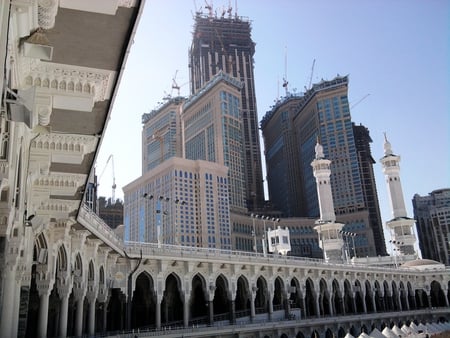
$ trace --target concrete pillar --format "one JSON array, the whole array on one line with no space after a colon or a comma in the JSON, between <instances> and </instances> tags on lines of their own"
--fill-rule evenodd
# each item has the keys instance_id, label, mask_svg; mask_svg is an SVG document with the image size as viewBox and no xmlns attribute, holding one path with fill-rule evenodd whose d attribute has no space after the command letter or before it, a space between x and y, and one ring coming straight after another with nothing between
<instances>
[{"instance_id":1,"label":"concrete pillar","mask_svg":"<svg viewBox=\"0 0 450 338\"><path fill-rule=\"evenodd\" d=\"M408 293L406 290L405 295L405 300L406 310L409 311L410 309ZM447 297L444 298L447 300ZM447 306L448 308L448 303Z\"/></svg>"},{"instance_id":2,"label":"concrete pillar","mask_svg":"<svg viewBox=\"0 0 450 338\"><path fill-rule=\"evenodd\" d=\"M47 337L48 312L49 306L49 294L50 294L49 290L45 290L44 292L39 292L40 300L38 319L38 324L37 335L39 338L43 338Z\"/></svg>"},{"instance_id":3,"label":"concrete pillar","mask_svg":"<svg viewBox=\"0 0 450 338\"><path fill-rule=\"evenodd\" d=\"M89 299L89 317L88 328L88 332L90 335L94 335L95 331L95 326L96 298L93 298Z\"/></svg>"},{"instance_id":4,"label":"concrete pillar","mask_svg":"<svg viewBox=\"0 0 450 338\"><path fill-rule=\"evenodd\" d=\"M365 292L361 292L361 295L363 307L363 312L366 313L367 313L367 306L366 301Z\"/></svg>"},{"instance_id":5,"label":"concrete pillar","mask_svg":"<svg viewBox=\"0 0 450 338\"><path fill-rule=\"evenodd\" d=\"M106 332L107 330L107 315L108 301L105 301L103 304L103 319L102 332Z\"/></svg>"},{"instance_id":6,"label":"concrete pillar","mask_svg":"<svg viewBox=\"0 0 450 338\"><path fill-rule=\"evenodd\" d=\"M209 310L209 325L213 325L214 323L214 309L213 300L209 300L208 306Z\"/></svg>"},{"instance_id":7,"label":"concrete pillar","mask_svg":"<svg viewBox=\"0 0 450 338\"><path fill-rule=\"evenodd\" d=\"M352 306L353 312L355 315L357 312L356 301L355 294L353 291L353 294L351 298L352 302Z\"/></svg>"},{"instance_id":8,"label":"concrete pillar","mask_svg":"<svg viewBox=\"0 0 450 338\"><path fill-rule=\"evenodd\" d=\"M253 322L255 318L255 304L256 292L253 292L252 290L250 297L250 318L251 322Z\"/></svg>"},{"instance_id":9,"label":"concrete pillar","mask_svg":"<svg viewBox=\"0 0 450 338\"><path fill-rule=\"evenodd\" d=\"M331 300L333 299L329 299L328 305L329 307L329 312L331 316L333 316L335 312L334 313L334 309L333 304L335 303Z\"/></svg>"},{"instance_id":10,"label":"concrete pillar","mask_svg":"<svg viewBox=\"0 0 450 338\"><path fill-rule=\"evenodd\" d=\"M157 329L161 329L161 310L162 296L161 296L158 294L157 293L156 300L156 317L155 315L156 327Z\"/></svg>"},{"instance_id":11,"label":"concrete pillar","mask_svg":"<svg viewBox=\"0 0 450 338\"><path fill-rule=\"evenodd\" d=\"M13 330L13 321L16 320L17 322L17 318L14 319L13 316L14 311L12 311L14 305L15 295L20 290L18 285L15 280L16 272L15 267L8 267L5 269L4 278L3 300L2 309L2 315L0 319L0 337L14 337L12 330Z\"/></svg>"},{"instance_id":12,"label":"concrete pillar","mask_svg":"<svg viewBox=\"0 0 450 338\"><path fill-rule=\"evenodd\" d=\"M268 314L269 320L272 320L273 312L273 293L272 291L268 291L268 298L269 312Z\"/></svg>"},{"instance_id":13,"label":"concrete pillar","mask_svg":"<svg viewBox=\"0 0 450 338\"><path fill-rule=\"evenodd\" d=\"M306 318L306 303L304 295L302 298L301 296L302 308L304 313L302 314L304 318L305 316Z\"/></svg>"},{"instance_id":14,"label":"concrete pillar","mask_svg":"<svg viewBox=\"0 0 450 338\"><path fill-rule=\"evenodd\" d=\"M376 296L376 293L372 293L372 301L374 312L375 313L377 313Z\"/></svg>"},{"instance_id":15,"label":"concrete pillar","mask_svg":"<svg viewBox=\"0 0 450 338\"><path fill-rule=\"evenodd\" d=\"M61 303L60 308L60 315L59 332L59 336L63 338L67 336L67 330L68 310L68 304L69 294L68 290L65 290L65 292L60 292L58 289L58 293L60 294Z\"/></svg>"},{"instance_id":16,"label":"concrete pillar","mask_svg":"<svg viewBox=\"0 0 450 338\"><path fill-rule=\"evenodd\" d=\"M185 328L187 328L189 324L189 302L190 294L188 294L184 293L184 297L183 312L183 323Z\"/></svg>"},{"instance_id":17,"label":"concrete pillar","mask_svg":"<svg viewBox=\"0 0 450 338\"><path fill-rule=\"evenodd\" d=\"M397 294L397 302L399 307L399 311L402 311L402 305L401 298L401 294L399 291Z\"/></svg>"},{"instance_id":18,"label":"concrete pillar","mask_svg":"<svg viewBox=\"0 0 450 338\"><path fill-rule=\"evenodd\" d=\"M230 300L230 324L235 324L236 322L235 304L235 300Z\"/></svg>"},{"instance_id":19,"label":"concrete pillar","mask_svg":"<svg viewBox=\"0 0 450 338\"><path fill-rule=\"evenodd\" d=\"M75 330L75 334L76 336L80 336L82 335L83 321L84 296L80 297L79 297L76 302L77 303L76 307Z\"/></svg>"},{"instance_id":20,"label":"concrete pillar","mask_svg":"<svg viewBox=\"0 0 450 338\"><path fill-rule=\"evenodd\" d=\"M315 300L315 312L317 317L320 318L321 316L320 312L319 297L320 296L316 295Z\"/></svg>"}]
</instances>

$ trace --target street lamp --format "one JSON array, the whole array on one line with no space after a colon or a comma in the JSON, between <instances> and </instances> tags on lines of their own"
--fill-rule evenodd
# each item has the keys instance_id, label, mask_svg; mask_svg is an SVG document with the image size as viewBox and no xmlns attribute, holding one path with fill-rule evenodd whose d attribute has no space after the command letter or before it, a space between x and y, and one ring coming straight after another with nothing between
<instances>
[{"instance_id":1,"label":"street lamp","mask_svg":"<svg viewBox=\"0 0 450 338\"><path fill-rule=\"evenodd\" d=\"M263 252L264 257L268 256L267 255L267 242L266 225L266 220L268 220L270 219L269 216L261 216L261 218L263 221L263 236L262 240Z\"/></svg>"},{"instance_id":2,"label":"street lamp","mask_svg":"<svg viewBox=\"0 0 450 338\"><path fill-rule=\"evenodd\" d=\"M176 213L175 214L175 223L174 221L175 227L175 244L179 245L179 235L177 223L178 217L178 205L183 205L181 206L188 204L184 201L181 201L181 200L177 198L174 202L175 202Z\"/></svg>"},{"instance_id":3,"label":"street lamp","mask_svg":"<svg viewBox=\"0 0 450 338\"><path fill-rule=\"evenodd\" d=\"M255 253L257 253L257 246L256 235L255 222L255 218L259 218L259 215L255 215L252 213L251 215L253 227L252 234L254 243L253 248Z\"/></svg>"}]
</instances>

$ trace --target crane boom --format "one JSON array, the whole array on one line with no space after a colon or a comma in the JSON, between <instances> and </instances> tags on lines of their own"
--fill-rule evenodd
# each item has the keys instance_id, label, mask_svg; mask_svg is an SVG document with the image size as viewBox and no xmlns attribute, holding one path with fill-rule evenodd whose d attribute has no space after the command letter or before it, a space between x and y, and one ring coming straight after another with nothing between
<instances>
[{"instance_id":1,"label":"crane boom","mask_svg":"<svg viewBox=\"0 0 450 338\"><path fill-rule=\"evenodd\" d=\"M108 158L104 168L99 176L98 181L100 181L107 167L109 162L111 161L112 171L112 177L113 181L112 188L111 203L114 204L115 202L115 188L116 190L115 175L114 164L113 155L111 154ZM99 184L100 183L96 184L99 185Z\"/></svg>"}]
</instances>

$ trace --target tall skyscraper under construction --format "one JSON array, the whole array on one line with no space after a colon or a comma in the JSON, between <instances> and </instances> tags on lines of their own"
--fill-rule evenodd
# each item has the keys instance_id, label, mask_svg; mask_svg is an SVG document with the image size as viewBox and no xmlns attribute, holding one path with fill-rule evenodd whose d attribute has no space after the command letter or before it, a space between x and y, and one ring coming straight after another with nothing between
<instances>
[{"instance_id":1,"label":"tall skyscraper under construction","mask_svg":"<svg viewBox=\"0 0 450 338\"><path fill-rule=\"evenodd\" d=\"M254 68L254 59L255 45L251 37L251 22L231 13L231 9L224 13L219 17L213 15L212 7L209 14L196 13L192 43L189 54L191 94L195 94L216 74L221 71L238 79L244 84L241 93L241 112L243 124L242 136L244 149L244 160L246 188L246 205L249 210L256 210L262 207L264 202L264 195L260 145L258 129L258 119L256 106Z\"/></svg>"},{"instance_id":2,"label":"tall skyscraper under construction","mask_svg":"<svg viewBox=\"0 0 450 338\"><path fill-rule=\"evenodd\" d=\"M346 217L344 230L359 235L354 239L358 256L382 255L386 252L372 167L373 161L370 152L370 138L366 129L353 128L348 101L348 76L338 76L330 81L321 81L304 93L297 95L290 94L279 102L262 118L261 127L265 144L267 174L270 199L276 209L281 211L285 217L317 217L319 213L319 205L311 163L314 157L315 146L318 138L323 146L325 157L331 160L331 182L333 199L337 220Z\"/></svg>"}]
</instances>

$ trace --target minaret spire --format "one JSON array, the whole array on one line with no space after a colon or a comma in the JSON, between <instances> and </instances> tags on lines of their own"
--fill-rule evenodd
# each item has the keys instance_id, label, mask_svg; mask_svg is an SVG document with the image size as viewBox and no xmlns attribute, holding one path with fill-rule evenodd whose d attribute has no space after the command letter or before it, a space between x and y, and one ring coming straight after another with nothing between
<instances>
[{"instance_id":1,"label":"minaret spire","mask_svg":"<svg viewBox=\"0 0 450 338\"><path fill-rule=\"evenodd\" d=\"M316 221L316 226L313 228L319 233L319 244L324 252L324 258L327 260L338 261L342 261L342 255L343 241L340 233L344 225L340 223L335 222L336 218L334 210L334 206L330 181L331 170L330 167L331 161L325 158L323 150L323 146L319 142L318 138L315 148L315 157L311 164L316 181L317 191L319 201L320 219Z\"/></svg>"},{"instance_id":2,"label":"minaret spire","mask_svg":"<svg viewBox=\"0 0 450 338\"><path fill-rule=\"evenodd\" d=\"M390 142L389 142L385 132L384 153L384 157L380 159L385 177L393 218L385 223L391 231L392 243L396 251L403 255L406 254L415 254L414 244L417 242L412 228L415 222L414 219L408 218L406 210L400 177L400 156L394 154Z\"/></svg>"}]
</instances>

